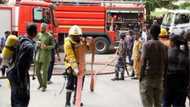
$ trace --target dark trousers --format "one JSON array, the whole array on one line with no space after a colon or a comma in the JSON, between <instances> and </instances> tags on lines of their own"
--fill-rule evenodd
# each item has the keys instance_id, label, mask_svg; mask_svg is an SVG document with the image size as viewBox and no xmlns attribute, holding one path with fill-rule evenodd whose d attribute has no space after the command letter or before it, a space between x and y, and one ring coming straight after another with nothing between
<instances>
[{"instance_id":1,"label":"dark trousers","mask_svg":"<svg viewBox=\"0 0 190 107\"><path fill-rule=\"evenodd\" d=\"M124 79L124 75L125 67L117 66L115 68L115 78L120 79L118 78ZM119 77L119 74L121 74L121 77Z\"/></svg>"},{"instance_id":2,"label":"dark trousers","mask_svg":"<svg viewBox=\"0 0 190 107\"><path fill-rule=\"evenodd\" d=\"M174 107L185 107L186 96L186 92L173 92L171 89L171 91L164 94L164 102L163 107L171 107L172 104L173 106Z\"/></svg>"},{"instance_id":3,"label":"dark trousers","mask_svg":"<svg viewBox=\"0 0 190 107\"><path fill-rule=\"evenodd\" d=\"M66 71L67 73L67 70L71 70L71 73L69 74L67 74L67 82L66 89L72 91L74 91L74 98L73 102L74 104L76 100L77 88L77 78L78 80L77 76L73 75L73 71L74 72L71 68L70 68L66 69ZM82 88L84 84L84 82L85 76L84 75L82 83ZM67 103L70 102L70 98L69 97L69 101L65 102ZM66 99L67 99L67 98L66 97Z\"/></svg>"},{"instance_id":4,"label":"dark trousers","mask_svg":"<svg viewBox=\"0 0 190 107\"><path fill-rule=\"evenodd\" d=\"M8 67L4 65L3 65L1 69L3 77L5 74L6 70Z\"/></svg>"},{"instance_id":5,"label":"dark trousers","mask_svg":"<svg viewBox=\"0 0 190 107\"><path fill-rule=\"evenodd\" d=\"M66 89L69 90L76 91L77 87L77 76L76 76L72 74L68 74L67 77L67 82ZM85 76L83 77L83 81L82 85L84 85L84 82Z\"/></svg>"},{"instance_id":6,"label":"dark trousers","mask_svg":"<svg viewBox=\"0 0 190 107\"><path fill-rule=\"evenodd\" d=\"M51 60L50 65L49 63L48 74L48 81L50 81L53 73L54 65L55 61L55 57L53 53Z\"/></svg>"},{"instance_id":7,"label":"dark trousers","mask_svg":"<svg viewBox=\"0 0 190 107\"><path fill-rule=\"evenodd\" d=\"M10 81L11 89L11 106L14 107L28 107L29 102L30 98L30 86L29 81L25 83L20 83L22 82L17 83L13 81Z\"/></svg>"},{"instance_id":8,"label":"dark trousers","mask_svg":"<svg viewBox=\"0 0 190 107\"><path fill-rule=\"evenodd\" d=\"M133 65L133 62L131 58L132 56L132 50L127 49L127 53L128 57L129 65Z\"/></svg>"},{"instance_id":9,"label":"dark trousers","mask_svg":"<svg viewBox=\"0 0 190 107\"><path fill-rule=\"evenodd\" d=\"M172 104L173 106L174 107L185 107L185 103L187 95L187 84L184 78L172 78L168 77L168 79L166 81L166 85L164 89L164 94L163 101L164 99L163 103L163 107L171 107Z\"/></svg>"}]
</instances>

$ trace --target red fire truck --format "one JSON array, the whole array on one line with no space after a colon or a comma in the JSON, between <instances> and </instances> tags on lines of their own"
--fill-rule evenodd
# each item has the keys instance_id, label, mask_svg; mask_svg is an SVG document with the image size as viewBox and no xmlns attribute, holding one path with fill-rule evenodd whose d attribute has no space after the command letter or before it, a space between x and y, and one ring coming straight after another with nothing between
<instances>
[{"instance_id":1,"label":"red fire truck","mask_svg":"<svg viewBox=\"0 0 190 107\"><path fill-rule=\"evenodd\" d=\"M45 2L41 1L22 1L24 2L19 2L19 4L12 4L1 5L0 8L0 16L1 14L0 21L0 36L3 36L5 31L14 31L18 32L19 35L25 35L26 32L25 27L26 29L26 24L32 22L36 23L38 26L39 29L41 27L39 27L42 22L48 23L49 27L50 30L54 31L55 27L53 11L52 4L50 3Z\"/></svg>"},{"instance_id":2,"label":"red fire truck","mask_svg":"<svg viewBox=\"0 0 190 107\"><path fill-rule=\"evenodd\" d=\"M124 32L130 28L131 26L138 25L144 21L144 18L145 8L143 4L139 2L111 2L113 1L106 2L102 2L98 1L100 2L69 2L55 3L57 4L55 12L55 16L59 26L56 29L57 34L60 39L60 41L63 41L63 38L68 35L67 34L69 28L73 25L78 25L82 28L84 37L85 36L91 36L95 38L96 44L96 53L102 54L108 52L109 49L113 47L118 39L118 36L120 32ZM137 28L139 27L134 27Z\"/></svg>"},{"instance_id":3,"label":"red fire truck","mask_svg":"<svg viewBox=\"0 0 190 107\"><path fill-rule=\"evenodd\" d=\"M0 19L1 23L0 30L1 30L0 35L4 35L2 33L8 30L11 31L17 31L21 35L25 35L25 27L28 22L34 22L38 24L38 26L43 22L48 23L50 31L53 31L55 36L58 36L59 40L59 43L64 42L64 37L67 36L68 29L73 25L78 25L82 28L84 36L91 36L95 38L96 42L96 53L105 53L111 48L113 48L119 37L117 36L120 32L124 32L130 28L139 28L140 27L136 27L141 24L144 20L145 8L143 4L139 2L129 2L123 1L115 2L117 1L100 2L102 1L94 2L66 2L56 3L55 12L52 8L52 4L42 1L24 1L20 2L17 0L17 4L12 6L9 5L5 6L0 6L0 12L2 16ZM58 27L55 27L55 19L58 24ZM49 2L51 0L45 0ZM130 27L135 25L135 27Z\"/></svg>"}]
</instances>

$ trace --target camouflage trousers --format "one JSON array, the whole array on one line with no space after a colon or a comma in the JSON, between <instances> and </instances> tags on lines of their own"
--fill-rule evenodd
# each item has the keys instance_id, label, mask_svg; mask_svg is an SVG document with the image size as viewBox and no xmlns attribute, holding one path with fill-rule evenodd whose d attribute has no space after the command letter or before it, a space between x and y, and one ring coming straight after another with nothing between
<instances>
[{"instance_id":1,"label":"camouflage trousers","mask_svg":"<svg viewBox=\"0 0 190 107\"><path fill-rule=\"evenodd\" d=\"M144 107L160 107L162 106L163 86L163 82L160 80L159 79L157 80L153 78L151 79L144 77L146 78L143 78L140 82L140 91L141 99L143 106Z\"/></svg>"}]
</instances>

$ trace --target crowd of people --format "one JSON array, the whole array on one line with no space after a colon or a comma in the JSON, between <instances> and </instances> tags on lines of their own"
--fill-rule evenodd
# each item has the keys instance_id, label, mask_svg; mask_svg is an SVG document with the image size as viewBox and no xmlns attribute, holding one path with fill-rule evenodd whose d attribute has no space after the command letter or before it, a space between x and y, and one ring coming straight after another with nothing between
<instances>
[{"instance_id":1,"label":"crowd of people","mask_svg":"<svg viewBox=\"0 0 190 107\"><path fill-rule=\"evenodd\" d=\"M57 52L58 59L60 62L60 57L57 50L57 44L56 40L52 36L51 32L47 31L47 24L43 23L41 25L41 31L37 33L37 26L32 23L27 25L26 29L27 33L25 36L18 36L16 32L5 31L5 36L1 36L1 48L2 54L1 52L2 61L1 66L2 76L6 76L8 79L10 83L11 89L11 103L12 107L27 107L29 103L30 95L30 84L29 73L29 69L32 63L34 63L34 71L36 74L39 82L39 86L38 89L42 89L43 92L46 91L47 85L48 84L52 83L50 79L51 79L54 64L55 60L55 55Z\"/></svg>"},{"instance_id":2,"label":"crowd of people","mask_svg":"<svg viewBox=\"0 0 190 107\"><path fill-rule=\"evenodd\" d=\"M132 67L131 75L133 79L138 79L142 104L145 107L185 107L185 102L187 97L190 98L189 71L189 49L188 47L189 33L184 33L180 35L170 34L166 29L160 28L160 24L153 23L149 30L145 26L140 34L140 32L134 32L131 30L126 33L121 33L120 38L119 47L116 52L118 56L117 62L115 66L115 76L112 80L125 80L125 70L127 70L127 65ZM8 31L5 32L5 37L2 37L0 43L3 59L1 69L4 77L7 69L7 76L9 80L11 88L11 103L12 107L27 107L30 99L30 88L29 69L31 64L34 63L34 72L36 73L39 84L38 88L43 92L45 92L47 88L47 84L51 83L51 79L56 53L60 62L60 57L57 51L57 42L53 37L51 32L47 31L47 24L42 23L40 32L37 32L37 26L34 24L28 24L26 28L27 33L26 36L20 37ZM82 36L82 29L78 26L72 26L68 32L68 36L65 40L64 48L65 56L64 60L65 74L67 74L66 97L65 107L70 107L72 103L70 103L72 92L74 92L73 104L76 104L77 84L77 80L80 73L78 67L80 63L78 58L81 57L77 55L77 49L84 46L86 51L93 49L91 44L93 37L90 42L86 40L87 38ZM11 45L9 43L14 40L19 41ZM11 52L13 53L11 57L7 57ZM83 74L83 83L85 77ZM83 103L80 104L82 107Z\"/></svg>"},{"instance_id":3,"label":"crowd of people","mask_svg":"<svg viewBox=\"0 0 190 107\"><path fill-rule=\"evenodd\" d=\"M47 84L52 84L51 77L53 72L53 68L55 60L55 54L57 54L58 61L61 61L60 56L57 50L57 42L53 37L51 32L47 30L48 24L42 23L40 28L40 32L37 32L37 26L34 24L28 24L26 28L27 34L24 36L19 36L9 32L5 32L5 38L1 39L2 43L1 48L2 53L1 54L2 60L1 66L2 74L7 77L10 83L11 91L11 107L28 107L29 102L30 98L30 88L29 69L32 63L34 63L34 75L36 74L38 81L39 85L38 89L45 93L47 88ZM78 68L79 64L79 58L77 49L84 46L85 51L96 49L91 46L93 38L82 37L82 29L78 26L72 26L68 32L68 36L65 40L64 49L65 55L64 60L65 72L62 74L67 75L66 98L65 107L70 107L71 103L70 102L72 93L74 90L73 104L76 104L77 82L79 72ZM79 105L83 106L83 102ZM84 81L84 75L83 77L83 83ZM7 72L5 75L5 71Z\"/></svg>"},{"instance_id":4,"label":"crowd of people","mask_svg":"<svg viewBox=\"0 0 190 107\"><path fill-rule=\"evenodd\" d=\"M189 78L190 74L189 61L189 49L188 44L189 32L180 34L182 35L171 34L165 29L160 27L159 23L153 23L149 29L143 28L141 35L139 32L132 34L132 30L128 32L120 35L121 39L117 51L118 57L117 62L115 68L115 77L111 80L121 80L118 77L119 70L118 65L121 67L126 67L126 65L134 66L131 73L132 79L139 79L139 84L141 99L142 103L144 107L185 107L186 98L189 97ZM122 58L126 59L126 55L128 60L128 64L124 59L124 63L120 63ZM122 72L126 71L124 69Z\"/></svg>"}]
</instances>

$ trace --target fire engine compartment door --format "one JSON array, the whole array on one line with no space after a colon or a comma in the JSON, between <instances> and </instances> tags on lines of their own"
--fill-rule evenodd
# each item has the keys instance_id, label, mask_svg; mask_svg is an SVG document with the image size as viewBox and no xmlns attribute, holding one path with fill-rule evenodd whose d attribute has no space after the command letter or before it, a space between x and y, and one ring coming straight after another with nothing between
<instances>
[{"instance_id":1,"label":"fire engine compartment door","mask_svg":"<svg viewBox=\"0 0 190 107\"><path fill-rule=\"evenodd\" d=\"M0 21L0 36L3 36L5 31L11 31L12 29L11 30L12 24L11 26L12 22L12 14L11 16L12 12L11 7L10 9L8 8L0 8L0 16L1 14Z\"/></svg>"},{"instance_id":2,"label":"fire engine compartment door","mask_svg":"<svg viewBox=\"0 0 190 107\"><path fill-rule=\"evenodd\" d=\"M130 26L136 26L138 24L139 14L143 11L129 10L108 10L107 12L109 16L110 17L114 18L113 25L114 32L115 31L122 30L126 30L130 28L132 27ZM108 21L108 26L110 22L111 22L109 18Z\"/></svg>"}]
</instances>

